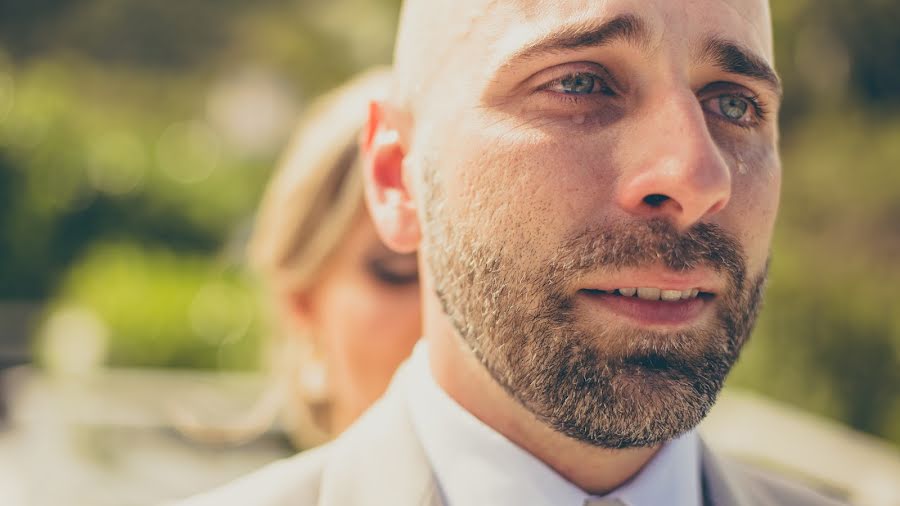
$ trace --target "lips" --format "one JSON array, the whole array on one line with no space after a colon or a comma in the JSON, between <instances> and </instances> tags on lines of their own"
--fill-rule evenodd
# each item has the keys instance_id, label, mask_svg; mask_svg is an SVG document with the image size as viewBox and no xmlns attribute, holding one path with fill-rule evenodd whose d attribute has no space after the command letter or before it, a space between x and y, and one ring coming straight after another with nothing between
<instances>
[{"instance_id":1,"label":"lips","mask_svg":"<svg viewBox=\"0 0 900 506\"><path fill-rule=\"evenodd\" d=\"M712 307L712 303L723 282L711 273L699 270L686 273L676 273L660 268L622 272L607 276L605 280L595 280L579 291L586 306L610 315L627 319L641 326L663 326L667 328L694 326Z\"/></svg>"},{"instance_id":2,"label":"lips","mask_svg":"<svg viewBox=\"0 0 900 506\"><path fill-rule=\"evenodd\" d=\"M667 289L655 287L624 287L610 290L588 289L585 291L595 294L606 294L627 297L635 297L643 300L672 302L693 299L703 296L711 296L712 294L707 292L703 292L700 288L688 288L683 290L673 289Z\"/></svg>"},{"instance_id":3,"label":"lips","mask_svg":"<svg viewBox=\"0 0 900 506\"><path fill-rule=\"evenodd\" d=\"M694 325L710 306L712 295L706 295L699 291L697 295L692 295L696 289L688 289L688 298L682 299L684 291L676 290L663 290L656 287L649 290L635 289L635 295L629 296L601 290L581 290L582 300L589 307L617 317L623 317L641 326L657 326L661 325L669 328L689 326ZM664 292L677 292L679 298L672 300L662 300ZM654 298L645 298L637 295L642 291L646 297L656 296ZM675 293L668 293L666 297L675 297Z\"/></svg>"}]
</instances>

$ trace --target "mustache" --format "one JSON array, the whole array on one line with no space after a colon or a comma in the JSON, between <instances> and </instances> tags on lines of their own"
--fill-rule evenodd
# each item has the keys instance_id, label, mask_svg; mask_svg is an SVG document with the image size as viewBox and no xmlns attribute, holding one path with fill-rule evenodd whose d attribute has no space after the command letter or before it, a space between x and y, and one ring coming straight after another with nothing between
<instances>
[{"instance_id":1,"label":"mustache","mask_svg":"<svg viewBox=\"0 0 900 506\"><path fill-rule=\"evenodd\" d=\"M565 272L568 276L594 272L600 269L636 268L660 264L676 272L685 272L701 267L706 267L726 275L736 290L742 288L746 277L747 261L741 245L734 237L719 226L711 223L699 223L684 232L679 232L674 225L665 219L655 218L647 220L611 222L589 228L574 234L563 242L559 249L555 267Z\"/></svg>"}]
</instances>

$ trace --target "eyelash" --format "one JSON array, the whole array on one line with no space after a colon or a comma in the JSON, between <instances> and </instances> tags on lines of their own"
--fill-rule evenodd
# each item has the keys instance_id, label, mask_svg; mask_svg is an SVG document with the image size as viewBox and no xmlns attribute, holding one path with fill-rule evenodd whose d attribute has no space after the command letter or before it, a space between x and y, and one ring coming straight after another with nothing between
<instances>
[{"instance_id":1,"label":"eyelash","mask_svg":"<svg viewBox=\"0 0 900 506\"><path fill-rule=\"evenodd\" d=\"M558 78L552 80L540 86L537 91L546 91L556 96L555 99L562 100L571 103L579 103L588 97L595 95L601 95L605 97L614 97L619 95L604 77L593 72L585 71L577 71L568 73ZM549 92L548 90L555 85L559 84L563 81L580 75L589 76L596 80L595 85L599 87L599 93L583 94L570 94L555 92Z\"/></svg>"},{"instance_id":2,"label":"eyelash","mask_svg":"<svg viewBox=\"0 0 900 506\"><path fill-rule=\"evenodd\" d=\"M705 112L713 115L717 121L722 121L728 124L749 130L757 127L766 120L768 113L767 109L760 99L758 95L752 93L737 91L725 91L700 100L701 106ZM747 101L750 105L752 109L751 117L746 121L738 121L732 120L719 113L707 111L704 104L708 101L715 100L728 96L735 96Z\"/></svg>"}]
</instances>

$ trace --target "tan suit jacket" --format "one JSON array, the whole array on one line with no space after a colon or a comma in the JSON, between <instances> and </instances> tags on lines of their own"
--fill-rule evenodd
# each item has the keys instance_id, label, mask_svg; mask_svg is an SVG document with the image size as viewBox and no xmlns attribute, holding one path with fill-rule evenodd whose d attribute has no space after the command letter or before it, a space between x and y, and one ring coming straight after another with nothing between
<instances>
[{"instance_id":1,"label":"tan suit jacket","mask_svg":"<svg viewBox=\"0 0 900 506\"><path fill-rule=\"evenodd\" d=\"M214 491L180 502L175 506L444 506L430 466L411 424L405 400L395 383L382 399L338 439L324 446L272 464L259 471ZM717 457L704 445L702 451L702 470L705 504L709 506L791 506L836 505L840 503L808 490Z\"/></svg>"}]
</instances>

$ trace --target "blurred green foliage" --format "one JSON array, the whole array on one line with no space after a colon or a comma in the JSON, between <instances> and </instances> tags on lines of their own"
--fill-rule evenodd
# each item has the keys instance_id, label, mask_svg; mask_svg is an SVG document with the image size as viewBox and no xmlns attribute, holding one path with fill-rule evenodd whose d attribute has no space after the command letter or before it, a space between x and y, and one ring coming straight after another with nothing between
<instances>
[{"instance_id":1,"label":"blurred green foliage","mask_svg":"<svg viewBox=\"0 0 900 506\"><path fill-rule=\"evenodd\" d=\"M42 336L52 339L54 318L102 336L101 358L110 364L182 367L253 367L265 332L252 287L240 271L241 245L260 191L293 119L306 101L371 64L389 62L398 0L259 0L188 0L176 4L104 0L0 2L0 298L46 302L47 317ZM781 115L784 174L782 207L775 240L769 295L757 330L731 380L900 443L900 270L900 67L900 4L889 0L780 0L772 3L778 68L785 82L785 102Z\"/></svg>"},{"instance_id":2,"label":"blurred green foliage","mask_svg":"<svg viewBox=\"0 0 900 506\"><path fill-rule=\"evenodd\" d=\"M55 306L48 309L49 315L69 315L61 323L51 316L40 333L40 362L54 364L73 358L73 340L92 350L98 360L121 366L163 365L172 367L254 369L260 366L260 342L265 326L260 317L259 299L253 296L253 283L207 257L189 254L175 254L167 250L142 248L127 244L98 244L66 274L55 296Z\"/></svg>"},{"instance_id":3,"label":"blurred green foliage","mask_svg":"<svg viewBox=\"0 0 900 506\"><path fill-rule=\"evenodd\" d=\"M847 111L800 120L784 149L784 182L780 220L776 233L768 293L759 325L731 379L737 384L750 387L900 442L900 296L900 269L896 260L900 254L900 174L891 168L900 166L900 121Z\"/></svg>"}]
</instances>

